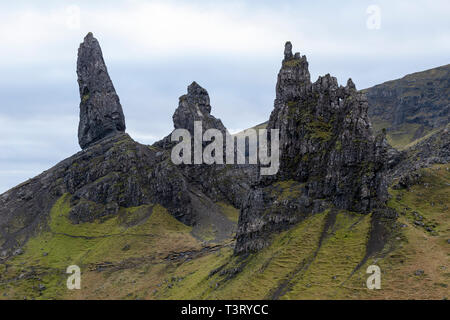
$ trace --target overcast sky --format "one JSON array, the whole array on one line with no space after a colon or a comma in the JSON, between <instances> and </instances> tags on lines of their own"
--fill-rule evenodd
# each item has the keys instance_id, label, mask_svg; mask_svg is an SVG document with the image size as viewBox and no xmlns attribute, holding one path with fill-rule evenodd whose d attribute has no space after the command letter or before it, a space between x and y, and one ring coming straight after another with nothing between
<instances>
[{"instance_id":1,"label":"overcast sky","mask_svg":"<svg viewBox=\"0 0 450 320\"><path fill-rule=\"evenodd\" d=\"M171 117L178 104L178 97L186 92L186 86L194 80L210 92L213 116L220 118L232 132L266 121L273 107L276 78L281 63L285 41L291 40L294 50L307 56L313 81L327 72L335 76L342 85L351 76L359 90L410 73L450 63L450 0L424 1L271 1L110 1L19 1L0 2L0 193L45 170L80 150L77 139L79 100L75 69L78 45L90 30L100 42L108 69L124 109L128 133L137 141L150 144L168 134L173 129Z\"/></svg>"}]
</instances>

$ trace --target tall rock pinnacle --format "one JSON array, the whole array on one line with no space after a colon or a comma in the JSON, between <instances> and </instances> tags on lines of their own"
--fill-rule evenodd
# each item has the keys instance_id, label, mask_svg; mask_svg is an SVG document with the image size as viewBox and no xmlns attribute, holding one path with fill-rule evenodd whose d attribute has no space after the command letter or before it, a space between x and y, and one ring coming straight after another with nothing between
<instances>
[{"instance_id":1,"label":"tall rock pinnacle","mask_svg":"<svg viewBox=\"0 0 450 320\"><path fill-rule=\"evenodd\" d=\"M119 98L115 91L113 84L108 74L100 46L97 40L93 37L92 33L88 33L80 45L78 52L77 70L79 89L81 101L80 104L80 119L78 131L78 138L81 148L84 149L104 137L125 131L125 120Z\"/></svg>"},{"instance_id":2,"label":"tall rock pinnacle","mask_svg":"<svg viewBox=\"0 0 450 320\"><path fill-rule=\"evenodd\" d=\"M278 77L274 107L267 126L267 130L278 129L280 145L280 168L276 175L262 177L250 192L240 216L237 235L236 253L256 251L266 246L271 233L286 229L305 218L306 215L322 212L327 208L347 210L362 213L368 213L382 208L387 198L387 185L384 177L387 149L382 137L373 137L370 120L367 113L368 105L365 95L357 91L353 82L350 78L345 87L339 85L336 78L327 74L318 78L316 82L311 82L307 59L298 53L292 54L292 45L287 41L284 51L284 57ZM280 180L289 186L289 192L297 192L296 196L280 201L276 190L280 190Z\"/></svg>"},{"instance_id":3,"label":"tall rock pinnacle","mask_svg":"<svg viewBox=\"0 0 450 320\"><path fill-rule=\"evenodd\" d=\"M274 109L269 120L268 129L280 129L280 141L282 158L279 175L283 179L292 179L309 184L309 196L316 198L328 198L339 208L361 212L367 212L373 209L379 199L384 199L386 192L380 174L385 159L377 159L377 144L373 136L367 111L368 106L366 97L357 91L353 82L350 78L345 87L339 85L336 78L329 75L322 76L315 82L311 83L306 56L292 55L289 41L285 47L284 58L278 78ZM358 185L353 182L360 181Z\"/></svg>"}]
</instances>

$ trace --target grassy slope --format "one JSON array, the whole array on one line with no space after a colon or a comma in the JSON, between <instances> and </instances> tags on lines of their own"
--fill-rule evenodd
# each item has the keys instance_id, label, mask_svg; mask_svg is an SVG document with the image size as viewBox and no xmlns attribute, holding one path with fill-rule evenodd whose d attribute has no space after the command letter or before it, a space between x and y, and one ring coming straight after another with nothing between
<instances>
[{"instance_id":1,"label":"grassy slope","mask_svg":"<svg viewBox=\"0 0 450 320\"><path fill-rule=\"evenodd\" d=\"M404 225L400 249L392 253L384 263L389 273L386 283L386 296L397 298L427 298L440 299L449 297L450 273L450 244L446 241L450 239L450 164L436 165L429 169L422 169L424 176L421 182L408 190L390 190L393 197L389 204L397 210L400 214L399 222ZM416 275L416 270L424 270L424 275ZM424 225L415 225L421 221Z\"/></svg>"},{"instance_id":2,"label":"grassy slope","mask_svg":"<svg viewBox=\"0 0 450 320\"><path fill-rule=\"evenodd\" d=\"M184 279L169 287L163 287L156 298L177 298L248 299L278 298L283 299L440 299L448 297L448 287L450 283L450 244L446 243L450 236L449 206L450 202L450 165L438 165L432 168L424 170L424 181L407 191L391 190L393 197L389 204L400 213L406 210L407 214L400 214L399 222L403 225L393 244L387 247L383 255L377 258L371 258L355 272L356 267L364 256L370 225L370 216L364 216L342 211L337 214L333 227L324 232L327 212L313 216L291 229L276 236L271 246L246 258L232 257L230 250L219 252L209 268L203 264L210 260L205 260L199 267L203 271L187 273L182 268L174 270L174 274ZM380 266L382 273L382 290L368 290L366 286L366 269L371 263ZM411 212L416 212L423 217L424 226L413 224L418 219ZM211 275L206 270L213 270L219 265L219 271ZM234 268L242 268L241 272L233 275Z\"/></svg>"},{"instance_id":3,"label":"grassy slope","mask_svg":"<svg viewBox=\"0 0 450 320\"><path fill-rule=\"evenodd\" d=\"M40 296L44 298L55 298L67 292L64 287L66 277L64 273L67 266L74 264L79 265L83 270L94 269L98 266L122 262L128 259L143 259L147 261L164 257L173 250L187 251L200 249L200 244L190 233L192 229L174 219L164 208L159 205L122 209L119 215L110 218L104 221L74 225L68 220L70 195L66 194L57 201L50 213L49 230L43 230L38 237L31 239L24 249L24 253L7 262L8 269L2 273L2 278L23 277L19 281L15 281L13 285L0 286L0 292L5 290L9 297L19 298L24 297L30 298ZM48 288L40 292L35 288L40 284Z\"/></svg>"},{"instance_id":4,"label":"grassy slope","mask_svg":"<svg viewBox=\"0 0 450 320\"><path fill-rule=\"evenodd\" d=\"M394 127L387 121L380 120L374 117L371 119L375 132L378 133L384 128L389 128L390 130L385 134L389 144L399 150L404 150L419 142L433 134L437 132L440 128L435 129L423 126L419 124L413 123L404 123L401 125ZM418 139L415 138L417 134L418 130L423 130Z\"/></svg>"},{"instance_id":5,"label":"grassy slope","mask_svg":"<svg viewBox=\"0 0 450 320\"><path fill-rule=\"evenodd\" d=\"M370 216L341 211L336 213L335 221L327 226L331 210L310 217L289 230L274 236L272 245L255 254L244 257L233 257L232 242L205 247L191 235L191 229L175 220L160 206L123 209L119 215L102 222L73 225L67 219L70 195L66 195L57 202L51 213L50 229L28 243L23 254L8 262L7 270L0 264L0 298L58 298L93 299L97 298L144 299L342 299L406 299L417 298L440 299L448 296L450 273L450 244L446 243L450 236L449 207L450 203L450 165L441 165L425 170L423 181L409 190L391 190L393 197L389 204L400 213L399 222L404 225L395 240L395 245L381 258L370 258L360 269L354 270L364 257L370 226ZM71 264L79 264L82 270L82 290L69 291L65 287L65 268ZM364 272L369 264L378 264L382 271L382 290L368 290L365 284L368 275ZM231 220L236 220L236 211L224 204L220 204ZM44 291L38 289L39 283L47 287ZM416 225L419 215L424 225ZM423 275L414 274L420 269L424 271ZM5 279L16 279L8 283Z\"/></svg>"},{"instance_id":6,"label":"grassy slope","mask_svg":"<svg viewBox=\"0 0 450 320\"><path fill-rule=\"evenodd\" d=\"M410 74L402 78L386 82L374 87L381 87L391 91L395 91L395 89L402 89L397 91L399 95L398 100L410 96L426 96L430 94L430 88L434 88L437 92L433 95L429 97L430 101L429 104L441 106L447 105L448 99L448 78L450 65L447 65ZM370 106L370 108L383 108L384 113L370 116L375 132L379 132L384 128L388 129L387 134L388 142L397 149L406 149L408 144L413 143L416 139L421 138L433 132L438 131L434 128L419 123L424 122L414 120L421 117L430 118L438 111L430 112L422 109L410 115L405 120L401 125L394 126L392 122L395 105L386 106L384 102L374 106ZM373 88L368 88L361 91L366 92Z\"/></svg>"}]
</instances>

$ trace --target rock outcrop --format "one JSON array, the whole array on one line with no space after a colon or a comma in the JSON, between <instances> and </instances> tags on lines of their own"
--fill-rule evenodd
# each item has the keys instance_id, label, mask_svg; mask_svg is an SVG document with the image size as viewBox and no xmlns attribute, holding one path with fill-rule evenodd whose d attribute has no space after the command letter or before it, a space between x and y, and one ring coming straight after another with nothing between
<instances>
[{"instance_id":1,"label":"rock outcrop","mask_svg":"<svg viewBox=\"0 0 450 320\"><path fill-rule=\"evenodd\" d=\"M250 165L222 164L202 164L186 165L182 164L177 166L183 173L191 185L195 186L210 198L215 201L226 201L238 208L242 205L247 195L251 183L257 179L256 171L257 167ZM223 135L223 141L224 145L223 152L225 164L226 141L225 136L229 134L221 120L211 115L211 108L209 95L207 91L194 81L187 87L187 93L179 97L179 104L173 115L173 119L174 129L185 129L190 132L192 139L191 145L194 146L194 121L201 121L202 125L202 134L209 129L218 129ZM155 143L154 146L170 152L172 148L177 142L171 142L171 135L167 135L164 139ZM203 142L201 147L205 147L209 142Z\"/></svg>"},{"instance_id":2,"label":"rock outcrop","mask_svg":"<svg viewBox=\"0 0 450 320\"><path fill-rule=\"evenodd\" d=\"M382 172L386 171L388 149L383 135L374 138L368 114L368 105L364 94L357 91L350 78L345 87L338 85L336 78L327 74L311 84L306 57L291 53L291 45L288 41L285 47L284 56L276 87L276 98L267 129L280 129L280 169L277 175L262 178L250 193L246 203L242 209L237 238L236 253L259 250L266 245L271 233L285 229L304 218L309 214L322 211L331 206L342 209L365 213L373 211L387 200L387 185Z\"/></svg>"},{"instance_id":3,"label":"rock outcrop","mask_svg":"<svg viewBox=\"0 0 450 320\"><path fill-rule=\"evenodd\" d=\"M209 129L217 129L225 135L227 131L221 120L214 117L211 113L210 99L207 90L202 87L194 81L187 87L187 93L179 97L179 104L172 117L173 121L174 129L185 129L189 131L192 137L194 136L194 121L202 121L202 134ZM168 149L175 145L176 143L171 142L171 135L168 136L154 144L156 146Z\"/></svg>"},{"instance_id":4,"label":"rock outcrop","mask_svg":"<svg viewBox=\"0 0 450 320\"><path fill-rule=\"evenodd\" d=\"M89 33L79 47L78 54L77 70L80 98L80 119L78 131L78 137L79 143L82 149L86 148L102 138L122 132L126 129L124 116L118 95L116 93L112 82L108 74L100 46L97 40Z\"/></svg>"},{"instance_id":5,"label":"rock outcrop","mask_svg":"<svg viewBox=\"0 0 450 320\"><path fill-rule=\"evenodd\" d=\"M363 213L375 212L374 217L381 217L387 195L386 171L398 165L399 155L388 145L384 133L374 137L367 112L368 105L364 94L357 91L350 78L345 87L339 86L336 79L328 74L311 83L307 59L298 53L292 54L292 44L286 43L281 69L278 75L274 107L266 128L280 131L280 169L274 176L258 176L260 169L254 165L220 164L174 165L170 158L173 144L169 136L151 146L140 145L125 133L125 123L121 105L107 72L97 40L89 33L80 47L77 69L81 96L80 113L79 142L83 150L36 177L0 195L0 251L6 258L15 254L32 235L46 228L53 204L64 195L70 197L70 221L75 224L119 214L125 209L159 204L180 221L195 228L199 225L214 225L221 237L229 237L234 227L223 215L217 203L221 202L241 209L235 250L237 254L261 249L269 243L272 235L299 222L308 216L329 209L333 216L340 209ZM180 100L173 116L174 129L185 129L194 134L194 121L202 121L202 130L217 129L225 135L227 131L221 120L211 115L211 106L208 92L194 81ZM442 140L434 140L433 146Z\"/></svg>"},{"instance_id":6,"label":"rock outcrop","mask_svg":"<svg viewBox=\"0 0 450 320\"><path fill-rule=\"evenodd\" d=\"M394 182L394 188L408 188L413 185L420 170L420 169L430 167L435 164L444 164L450 162L450 124L448 124L436 132L428 136L423 138L414 145L401 153L401 160L394 167L390 169L388 176L390 182Z\"/></svg>"},{"instance_id":7,"label":"rock outcrop","mask_svg":"<svg viewBox=\"0 0 450 320\"><path fill-rule=\"evenodd\" d=\"M179 100L179 106L176 110L173 116L173 121L175 129L181 128L186 129L193 133L194 125L194 121L202 121L202 126L204 130L212 128L220 130L222 132L226 132L226 128L220 120L211 115L211 108L209 95L206 89L203 88L194 81L187 87L187 94L180 97Z\"/></svg>"},{"instance_id":8,"label":"rock outcrop","mask_svg":"<svg viewBox=\"0 0 450 320\"><path fill-rule=\"evenodd\" d=\"M123 131L125 126L122 110L120 103L106 69L97 40L88 34L79 49L78 69L81 103L79 140L83 150L68 158L36 177L0 195L0 259L7 259L16 254L29 238L48 227L48 220L54 203L64 195L70 198L70 208L69 219L75 224L94 221L123 213L126 208L150 208L157 204L162 205L174 217L187 225L195 226L192 232L195 237L202 232L201 228L214 228L217 232L217 239L229 238L235 228L234 224L224 216L219 205L214 202L221 200L228 205L224 193L229 199L242 194L242 186L236 184L236 188L227 189L239 175L237 171L212 169L201 174L201 169L196 168L191 171L185 167L174 165L170 158L170 149L139 144ZM209 115L211 109L207 92L194 82L188 89L188 94L180 98L180 106L174 114L174 123L176 127L189 126L197 115L209 125L220 130L226 130L221 121Z\"/></svg>"}]
</instances>

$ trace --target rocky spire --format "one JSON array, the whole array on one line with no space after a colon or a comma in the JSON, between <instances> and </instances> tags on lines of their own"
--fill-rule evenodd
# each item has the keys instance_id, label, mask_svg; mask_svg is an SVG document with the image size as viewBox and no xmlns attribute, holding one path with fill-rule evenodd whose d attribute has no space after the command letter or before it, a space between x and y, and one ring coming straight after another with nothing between
<instances>
[{"instance_id":1,"label":"rocky spire","mask_svg":"<svg viewBox=\"0 0 450 320\"><path fill-rule=\"evenodd\" d=\"M194 81L187 87L187 93L179 98L179 105L173 116L173 120L175 129L186 129L193 133L194 121L202 121L202 125L204 130L212 128L225 132L225 128L221 121L210 114L211 108L209 95L207 91Z\"/></svg>"},{"instance_id":2,"label":"rocky spire","mask_svg":"<svg viewBox=\"0 0 450 320\"><path fill-rule=\"evenodd\" d=\"M347 82L347 88L352 90L356 90L356 87L351 78L349 78Z\"/></svg>"},{"instance_id":3,"label":"rocky spire","mask_svg":"<svg viewBox=\"0 0 450 320\"><path fill-rule=\"evenodd\" d=\"M125 120L119 98L115 91L113 84L108 74L107 70L98 41L94 38L92 33L88 33L81 44L78 50L77 72L80 96L81 100L80 105L80 119L78 131L78 138L81 148L84 149L102 138L125 131Z\"/></svg>"},{"instance_id":4,"label":"rocky spire","mask_svg":"<svg viewBox=\"0 0 450 320\"><path fill-rule=\"evenodd\" d=\"M330 197L336 206L345 209L366 212L371 210L380 198L385 199L385 190L378 189L384 182L378 180L378 173L385 159L377 159L375 142L367 112L368 106L366 97L357 91L352 80L348 80L346 87L339 86L336 78L328 74L319 77L316 82L311 83L306 57L285 59L293 49L289 41L285 47L283 64L278 76L277 91L274 108L269 121L268 129L280 129L280 153L286 157L281 163L279 174L284 179L292 179L308 183L311 177L322 177L325 184L311 183L309 190L316 197ZM362 181L356 188L353 181Z\"/></svg>"},{"instance_id":5,"label":"rocky spire","mask_svg":"<svg viewBox=\"0 0 450 320\"><path fill-rule=\"evenodd\" d=\"M368 105L365 95L357 91L351 79L347 82L347 87L339 86L336 78L327 73L311 84L306 57L299 54L292 55L292 46L289 42L285 44L284 57L278 77L274 107L267 126L268 130L279 129L280 153L280 167L276 176L263 176L250 192L246 203L241 212L237 234L236 253L259 250L266 245L271 233L288 228L309 214L320 212L331 207L364 213L373 211L383 206L387 198L387 187L384 175L387 154L383 141L376 141L372 133L370 121L367 113ZM300 196L280 202L273 192L275 184L280 181L289 181L297 186L289 188L298 192Z\"/></svg>"},{"instance_id":6,"label":"rocky spire","mask_svg":"<svg viewBox=\"0 0 450 320\"><path fill-rule=\"evenodd\" d=\"M292 46L291 42L287 41L285 44L284 56L284 60L288 60L292 58L293 57L292 50Z\"/></svg>"},{"instance_id":7,"label":"rocky spire","mask_svg":"<svg viewBox=\"0 0 450 320\"><path fill-rule=\"evenodd\" d=\"M306 56L300 56L300 53L292 54L292 45L290 42L286 42L284 52L284 58L282 62L282 67L278 75L278 79L276 89L276 100L275 105L281 99L285 100L286 99L291 100L295 99L304 94L307 89L311 86L310 75L308 68L308 64Z\"/></svg>"},{"instance_id":8,"label":"rocky spire","mask_svg":"<svg viewBox=\"0 0 450 320\"><path fill-rule=\"evenodd\" d=\"M211 115L211 108L209 95L206 89L200 86L197 82L193 81L187 88L187 93L179 97L179 104L172 117L175 130L176 129L187 129L193 137L194 133L194 121L202 121L202 130L203 132L209 129L219 129L224 135L227 131L221 120ZM163 148L170 148L174 145L171 141L171 137L170 135L155 143L155 146Z\"/></svg>"}]
</instances>

